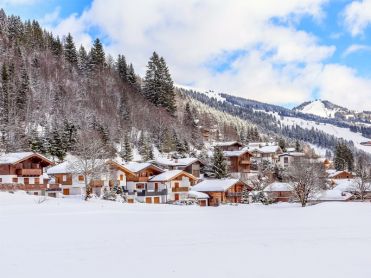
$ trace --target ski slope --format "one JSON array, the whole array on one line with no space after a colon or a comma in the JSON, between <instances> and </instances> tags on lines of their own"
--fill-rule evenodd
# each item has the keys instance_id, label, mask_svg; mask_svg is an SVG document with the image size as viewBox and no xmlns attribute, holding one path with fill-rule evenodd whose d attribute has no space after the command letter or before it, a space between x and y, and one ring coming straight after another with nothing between
<instances>
[{"instance_id":1,"label":"ski slope","mask_svg":"<svg viewBox=\"0 0 371 278\"><path fill-rule=\"evenodd\" d=\"M275 113L272 112L268 113L275 116L277 120L280 120L282 125L293 126L297 125L301 127L309 130L313 128L326 133L334 136L338 138L342 138L346 140L353 141L355 147L366 152L371 153L371 147L360 145L361 141L362 142L371 140L365 137L360 133L354 133L349 129L336 126L330 124L320 123L315 122L302 119L294 117L282 117Z\"/></svg>"},{"instance_id":2,"label":"ski slope","mask_svg":"<svg viewBox=\"0 0 371 278\"><path fill-rule=\"evenodd\" d=\"M19 193L13 194L0 192L0 273L3 278L46 278L87 277L91 278L114 277L159 277L168 278L211 277L215 278L276 277L294 278L331 277L341 278L356 277L371 277L370 259L371 233L371 222L364 219L371 219L371 205L367 203L329 203L303 208L295 204L261 205L247 205L212 207L128 204L97 200L85 201L77 199L48 199L42 203L40 198Z\"/></svg>"}]
</instances>

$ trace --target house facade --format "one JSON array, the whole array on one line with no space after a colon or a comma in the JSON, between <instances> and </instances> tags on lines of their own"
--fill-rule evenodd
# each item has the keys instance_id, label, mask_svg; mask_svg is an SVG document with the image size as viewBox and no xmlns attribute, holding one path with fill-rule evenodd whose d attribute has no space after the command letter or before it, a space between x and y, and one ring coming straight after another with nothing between
<instances>
[{"instance_id":1,"label":"house facade","mask_svg":"<svg viewBox=\"0 0 371 278\"><path fill-rule=\"evenodd\" d=\"M198 178L201 176L201 168L203 164L198 158L188 158L171 159L163 158L157 158L154 163L160 167L165 169L172 170L182 170Z\"/></svg>"},{"instance_id":2,"label":"house facade","mask_svg":"<svg viewBox=\"0 0 371 278\"><path fill-rule=\"evenodd\" d=\"M223 151L236 151L240 150L245 146L243 144L237 141L232 141L228 142L217 142L212 145L216 148L220 148Z\"/></svg>"},{"instance_id":3,"label":"house facade","mask_svg":"<svg viewBox=\"0 0 371 278\"><path fill-rule=\"evenodd\" d=\"M148 188L149 191L153 190L153 191L157 190L159 191L166 190L167 194L162 196L159 201L162 203L172 202L187 199L188 193L193 185L197 182L197 177L182 170L170 170L163 173L153 177L149 179L149 183ZM147 196L145 200L146 203L150 203L155 200Z\"/></svg>"},{"instance_id":4,"label":"house facade","mask_svg":"<svg viewBox=\"0 0 371 278\"><path fill-rule=\"evenodd\" d=\"M128 196L128 202L132 203L136 200L141 202L154 203L163 203L167 194L167 190L163 188L161 190L158 185L152 186L149 181L151 177L158 175L164 172L164 170L150 163L133 163L125 164L125 167L134 173L134 175L128 175L126 178L126 185L124 191Z\"/></svg>"},{"instance_id":5,"label":"house facade","mask_svg":"<svg viewBox=\"0 0 371 278\"><path fill-rule=\"evenodd\" d=\"M24 190L35 195L46 195L49 190L48 185L48 177L45 173L45 168L54 164L54 163L44 156L33 152L20 152L16 153L5 153L0 156L0 190Z\"/></svg>"},{"instance_id":6,"label":"house facade","mask_svg":"<svg viewBox=\"0 0 371 278\"><path fill-rule=\"evenodd\" d=\"M305 154L301 152L292 152L290 153L285 153L278 155L278 164L283 168L287 168L291 166L296 163L300 163L301 160L306 158Z\"/></svg>"},{"instance_id":7,"label":"house facade","mask_svg":"<svg viewBox=\"0 0 371 278\"><path fill-rule=\"evenodd\" d=\"M80 173L74 169L73 161L66 161L48 169L47 172L49 176L53 178L53 183L60 185L62 195L66 196L71 195L81 195L85 194L86 187L85 186L85 177L83 173ZM126 185L126 177L129 175L134 175L134 173L129 170L122 165L112 160L108 160L104 162L106 170L99 174L93 179L89 182L94 194L100 196L104 187L112 187L116 185L122 188Z\"/></svg>"},{"instance_id":8,"label":"house facade","mask_svg":"<svg viewBox=\"0 0 371 278\"><path fill-rule=\"evenodd\" d=\"M248 175L250 172L251 164L251 160L250 160L253 155L253 154L246 150L240 150L236 151L224 151L223 154L227 161L228 169L228 170L232 177L239 178L247 181Z\"/></svg>"},{"instance_id":9,"label":"house facade","mask_svg":"<svg viewBox=\"0 0 371 278\"><path fill-rule=\"evenodd\" d=\"M276 182L269 184L264 190L264 191L273 202L288 202L293 199L292 187L290 184L282 182Z\"/></svg>"},{"instance_id":10,"label":"house facade","mask_svg":"<svg viewBox=\"0 0 371 278\"><path fill-rule=\"evenodd\" d=\"M211 206L217 206L222 203L240 203L242 195L243 188L246 186L249 192L252 188L242 181L238 179L233 179L227 178L229 179L215 179L205 180L199 183L192 187L192 191L204 193L209 196L208 205Z\"/></svg>"},{"instance_id":11,"label":"house facade","mask_svg":"<svg viewBox=\"0 0 371 278\"><path fill-rule=\"evenodd\" d=\"M262 147L249 149L249 150L253 155L253 156L251 160L257 163L260 163L264 161L267 161L273 164L277 163L279 159L279 155L283 153L282 149L278 146L274 145L267 145L269 146L264 146Z\"/></svg>"}]
</instances>

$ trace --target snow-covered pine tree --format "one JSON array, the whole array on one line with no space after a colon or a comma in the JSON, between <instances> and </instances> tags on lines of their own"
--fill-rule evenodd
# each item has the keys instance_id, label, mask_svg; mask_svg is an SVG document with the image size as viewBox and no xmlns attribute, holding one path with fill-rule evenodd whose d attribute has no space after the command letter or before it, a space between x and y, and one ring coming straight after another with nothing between
<instances>
[{"instance_id":1,"label":"snow-covered pine tree","mask_svg":"<svg viewBox=\"0 0 371 278\"><path fill-rule=\"evenodd\" d=\"M69 32L65 39L64 48L64 56L66 60L69 64L73 66L77 66L78 61L77 52L73 39L72 35Z\"/></svg>"},{"instance_id":2,"label":"snow-covered pine tree","mask_svg":"<svg viewBox=\"0 0 371 278\"><path fill-rule=\"evenodd\" d=\"M160 98L161 100L162 98L162 103L159 104L164 107L171 115L175 116L176 109L175 94L173 81L171 77L170 73L164 58L162 57L161 56L159 63L160 72L162 87Z\"/></svg>"},{"instance_id":3,"label":"snow-covered pine tree","mask_svg":"<svg viewBox=\"0 0 371 278\"><path fill-rule=\"evenodd\" d=\"M244 185L242 190L241 199L241 203L244 204L249 204L249 194L248 187L245 185Z\"/></svg>"},{"instance_id":4,"label":"snow-covered pine tree","mask_svg":"<svg viewBox=\"0 0 371 278\"><path fill-rule=\"evenodd\" d=\"M127 162L131 161L133 158L132 145L131 147L130 139L128 134L125 134L123 143L122 144L121 148L120 155L123 160Z\"/></svg>"},{"instance_id":5,"label":"snow-covered pine tree","mask_svg":"<svg viewBox=\"0 0 371 278\"><path fill-rule=\"evenodd\" d=\"M137 78L135 73L134 68L132 63L130 63L130 64L127 71L127 79L128 83L132 85L133 86L137 86Z\"/></svg>"},{"instance_id":6,"label":"snow-covered pine tree","mask_svg":"<svg viewBox=\"0 0 371 278\"><path fill-rule=\"evenodd\" d=\"M79 71L83 74L87 74L87 73L89 69L89 58L87 52L83 46L81 45L78 52L78 67Z\"/></svg>"},{"instance_id":7,"label":"snow-covered pine tree","mask_svg":"<svg viewBox=\"0 0 371 278\"><path fill-rule=\"evenodd\" d=\"M212 162L212 170L215 176L215 178L219 179L226 178L228 175L227 164L222 150L221 149L216 147L214 150Z\"/></svg>"},{"instance_id":8,"label":"snow-covered pine tree","mask_svg":"<svg viewBox=\"0 0 371 278\"><path fill-rule=\"evenodd\" d=\"M93 71L103 69L103 68L105 64L105 55L104 51L103 46L99 38L96 38L94 42L93 46L90 51L89 55L90 61L90 66Z\"/></svg>"},{"instance_id":9,"label":"snow-covered pine tree","mask_svg":"<svg viewBox=\"0 0 371 278\"><path fill-rule=\"evenodd\" d=\"M123 82L128 82L128 67L127 65L125 56L119 54L117 60L116 65L116 69L120 78Z\"/></svg>"}]
</instances>

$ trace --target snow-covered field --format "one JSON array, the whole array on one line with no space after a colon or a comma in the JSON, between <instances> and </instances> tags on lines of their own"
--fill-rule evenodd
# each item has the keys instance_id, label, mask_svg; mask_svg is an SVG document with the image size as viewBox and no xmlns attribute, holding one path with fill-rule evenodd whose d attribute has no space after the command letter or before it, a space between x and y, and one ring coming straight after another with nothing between
<instances>
[{"instance_id":1,"label":"snow-covered field","mask_svg":"<svg viewBox=\"0 0 371 278\"><path fill-rule=\"evenodd\" d=\"M371 277L371 203L329 203L303 208L290 204L273 205L269 206L257 205L222 206L217 208L185 207L162 205L125 204L94 200L87 202L76 199L49 199L42 203L38 203L39 198L22 194L0 193L0 274L1 278L32 277L64 277L217 277L283 277L287 278L294 277Z\"/></svg>"}]
</instances>

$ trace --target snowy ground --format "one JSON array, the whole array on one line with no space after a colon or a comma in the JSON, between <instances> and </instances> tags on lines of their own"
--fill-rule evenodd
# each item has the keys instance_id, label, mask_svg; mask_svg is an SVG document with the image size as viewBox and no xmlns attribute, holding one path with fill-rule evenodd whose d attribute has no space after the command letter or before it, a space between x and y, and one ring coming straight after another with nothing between
<instances>
[{"instance_id":1,"label":"snowy ground","mask_svg":"<svg viewBox=\"0 0 371 278\"><path fill-rule=\"evenodd\" d=\"M54 277L198 277L283 277L287 278L294 277L371 277L371 203L329 203L303 208L288 204L267 206L259 205L222 206L217 208L183 207L160 205L124 204L99 201L84 202L76 199L50 199L38 205L38 198L21 194L0 193L0 274L1 278L34 277Z\"/></svg>"}]
</instances>

